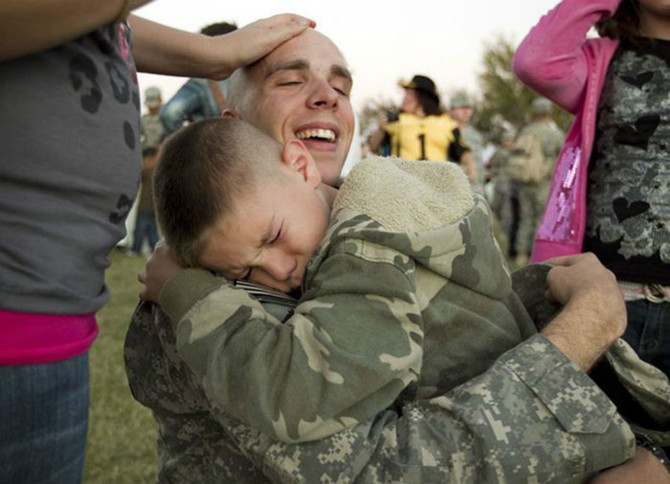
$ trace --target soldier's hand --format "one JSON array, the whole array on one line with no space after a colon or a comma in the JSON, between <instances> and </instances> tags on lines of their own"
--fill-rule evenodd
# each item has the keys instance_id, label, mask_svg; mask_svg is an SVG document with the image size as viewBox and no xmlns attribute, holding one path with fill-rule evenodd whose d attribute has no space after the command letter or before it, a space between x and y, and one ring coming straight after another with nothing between
<instances>
[{"instance_id":1,"label":"soldier's hand","mask_svg":"<svg viewBox=\"0 0 670 484\"><path fill-rule=\"evenodd\" d=\"M142 300L154 302L158 302L161 291L169 279L181 272L184 268L178 264L174 252L164 241L160 241L155 248L148 260L143 271L138 274L138 280L144 285L139 295Z\"/></svg>"},{"instance_id":2,"label":"soldier's hand","mask_svg":"<svg viewBox=\"0 0 670 484\"><path fill-rule=\"evenodd\" d=\"M592 484L627 484L631 483L660 484L670 484L670 473L660 460L651 453L643 449L638 447L634 457L622 464L606 471L600 474L589 483Z\"/></svg>"},{"instance_id":3,"label":"soldier's hand","mask_svg":"<svg viewBox=\"0 0 670 484\"><path fill-rule=\"evenodd\" d=\"M614 275L603 266L593 254L588 253L554 259L546 262L553 266L547 275L548 297L564 305L564 309L542 332L584 370L588 370L609 346L624 333L626 325L626 307Z\"/></svg>"}]
</instances>

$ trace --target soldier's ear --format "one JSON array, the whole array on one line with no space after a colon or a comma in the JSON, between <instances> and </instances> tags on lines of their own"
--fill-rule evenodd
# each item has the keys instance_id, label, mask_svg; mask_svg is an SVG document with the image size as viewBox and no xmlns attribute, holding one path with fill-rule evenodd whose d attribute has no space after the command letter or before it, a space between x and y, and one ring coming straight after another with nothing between
<instances>
[{"instance_id":1,"label":"soldier's ear","mask_svg":"<svg viewBox=\"0 0 670 484\"><path fill-rule=\"evenodd\" d=\"M304 181L314 188L318 187L321 183L321 176L314 159L309 151L301 141L296 139L291 139L284 144L282 148L282 162L287 168L300 174Z\"/></svg>"}]
</instances>

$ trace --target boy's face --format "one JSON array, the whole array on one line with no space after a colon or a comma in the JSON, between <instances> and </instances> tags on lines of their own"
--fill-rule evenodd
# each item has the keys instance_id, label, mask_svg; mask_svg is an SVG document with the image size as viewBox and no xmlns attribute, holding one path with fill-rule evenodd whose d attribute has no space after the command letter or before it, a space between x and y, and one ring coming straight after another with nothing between
<instances>
[{"instance_id":1,"label":"boy's face","mask_svg":"<svg viewBox=\"0 0 670 484\"><path fill-rule=\"evenodd\" d=\"M282 162L279 166L280 175L268 180L263 180L243 198L236 201L232 211L220 219L213 229L199 259L201 265L218 272L228 279L245 279L286 292L300 288L306 266L319 247L328 227L330 209L318 189L321 180L313 160L308 164ZM301 143L294 140L305 153L309 154Z\"/></svg>"}]
</instances>

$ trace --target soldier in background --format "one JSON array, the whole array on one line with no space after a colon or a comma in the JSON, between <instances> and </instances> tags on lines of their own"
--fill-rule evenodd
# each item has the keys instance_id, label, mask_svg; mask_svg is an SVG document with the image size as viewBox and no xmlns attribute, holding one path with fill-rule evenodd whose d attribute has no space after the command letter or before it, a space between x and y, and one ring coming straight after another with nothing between
<instances>
[{"instance_id":1,"label":"soldier in background","mask_svg":"<svg viewBox=\"0 0 670 484\"><path fill-rule=\"evenodd\" d=\"M156 155L162 142L168 134L163 125L160 118L160 112L163 105L161 92L158 87L152 86L144 90L144 103L148 111L140 117L140 140L142 152L142 173L138 195L135 199L126 219L126 237L118 242L118 247L125 256L134 257L142 255L145 238L148 242L148 248L152 252L158 240L159 236L154 214L151 184L152 174L156 159Z\"/></svg>"},{"instance_id":2,"label":"soldier in background","mask_svg":"<svg viewBox=\"0 0 670 484\"><path fill-rule=\"evenodd\" d=\"M188 123L208 118L220 116L225 107L225 100L228 90L228 79L215 81L210 79L196 78L191 78L183 84L175 94L165 103L160 112L160 118L166 130L171 133ZM201 34L211 37L229 34L237 29L236 23L218 22L204 27L200 30Z\"/></svg>"},{"instance_id":3,"label":"soldier in background","mask_svg":"<svg viewBox=\"0 0 670 484\"><path fill-rule=\"evenodd\" d=\"M153 86L148 88L144 92L144 103L148 110L148 112L142 115L140 123L141 145L143 151L149 148L157 150L160 144L166 135L166 131L160 119L160 112L162 105L162 95L159 88Z\"/></svg>"},{"instance_id":4,"label":"soldier in background","mask_svg":"<svg viewBox=\"0 0 670 484\"><path fill-rule=\"evenodd\" d=\"M485 172L483 159L484 143L484 138L480 132L470 124L474 111L474 100L465 92L460 92L451 97L450 103L450 109L449 113L452 119L456 121L465 145L469 148L472 159L475 172L475 177L472 182L473 188L476 192L483 193L484 178Z\"/></svg>"},{"instance_id":5,"label":"soldier in background","mask_svg":"<svg viewBox=\"0 0 670 484\"><path fill-rule=\"evenodd\" d=\"M551 114L552 104L547 98L537 98L532 102L531 109L532 120L519 132L518 138L526 134L535 136L538 140L544 156L545 170L546 175L538 181L525 183L513 180L513 189L517 195L519 207L519 219L515 242L515 257L513 266L519 268L526 265L530 256L535 233L540 223L546 203L549 191L551 177L557 157L562 147L566 135L561 131L553 120Z\"/></svg>"},{"instance_id":6,"label":"soldier in background","mask_svg":"<svg viewBox=\"0 0 670 484\"><path fill-rule=\"evenodd\" d=\"M512 221L512 209L511 204L510 181L506 171L506 167L510 152L515 136L515 131L509 128L505 128L500 135L500 144L492 156L488 164L486 177L490 179L491 188L490 205L496 224L494 230L504 254L508 254Z\"/></svg>"}]
</instances>

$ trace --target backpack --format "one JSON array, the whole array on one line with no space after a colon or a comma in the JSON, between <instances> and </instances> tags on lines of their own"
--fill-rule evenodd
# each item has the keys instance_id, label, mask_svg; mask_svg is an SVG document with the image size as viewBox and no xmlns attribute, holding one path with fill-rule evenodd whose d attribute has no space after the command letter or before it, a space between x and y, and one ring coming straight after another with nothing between
<instances>
[{"instance_id":1,"label":"backpack","mask_svg":"<svg viewBox=\"0 0 670 484\"><path fill-rule=\"evenodd\" d=\"M531 132L527 132L521 134L515 141L510 151L510 155L507 164L507 174L512 181L523 183L536 183L542 180L548 175L549 167L546 161L539 138Z\"/></svg>"}]
</instances>

